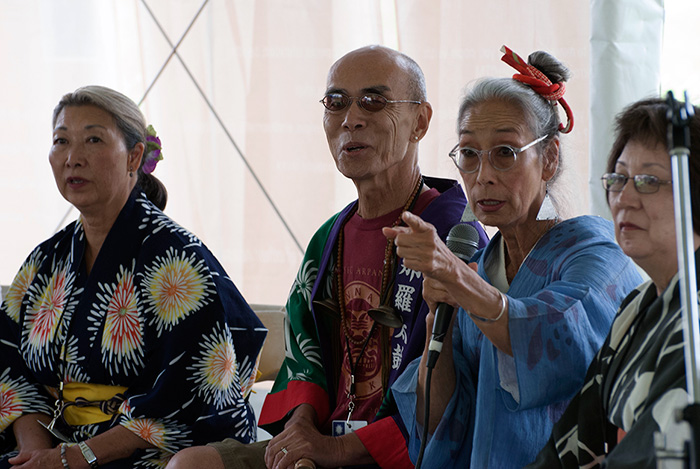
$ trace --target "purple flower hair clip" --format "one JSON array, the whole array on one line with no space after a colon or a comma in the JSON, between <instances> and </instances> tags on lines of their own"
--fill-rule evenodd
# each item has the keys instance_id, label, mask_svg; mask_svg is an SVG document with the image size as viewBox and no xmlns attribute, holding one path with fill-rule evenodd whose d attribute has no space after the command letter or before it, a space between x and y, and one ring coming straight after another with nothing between
<instances>
[{"instance_id":1,"label":"purple flower hair clip","mask_svg":"<svg viewBox=\"0 0 700 469\"><path fill-rule=\"evenodd\" d=\"M146 146L144 157L145 160L142 166L142 169L145 174L150 174L155 170L157 163L163 159L161 141L152 125L149 125L147 129Z\"/></svg>"}]
</instances>

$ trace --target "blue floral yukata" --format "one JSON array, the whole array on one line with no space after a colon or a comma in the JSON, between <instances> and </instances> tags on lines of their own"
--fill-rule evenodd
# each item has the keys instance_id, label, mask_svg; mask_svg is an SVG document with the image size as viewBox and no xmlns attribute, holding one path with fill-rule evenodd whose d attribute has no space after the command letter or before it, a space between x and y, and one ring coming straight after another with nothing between
<instances>
[{"instance_id":1,"label":"blue floral yukata","mask_svg":"<svg viewBox=\"0 0 700 469\"><path fill-rule=\"evenodd\" d=\"M87 393L107 389L109 398L120 393L124 396L108 414L91 407L99 416L87 417L73 406L66 409L63 433L74 442L82 441L120 424L151 444L153 448L136 451L132 456L100 467L163 467L176 450L229 437L248 443L255 440L255 417L247 398L256 375L258 355L267 332L219 263L198 238L170 220L137 189L133 191L109 233L89 274L84 266L85 235L80 218L37 247L22 265L0 309L0 456L0 467L6 467L16 445L12 427L14 420L26 413L53 415L56 391L60 381L66 382L65 401L69 388Z\"/></svg>"}]
</instances>

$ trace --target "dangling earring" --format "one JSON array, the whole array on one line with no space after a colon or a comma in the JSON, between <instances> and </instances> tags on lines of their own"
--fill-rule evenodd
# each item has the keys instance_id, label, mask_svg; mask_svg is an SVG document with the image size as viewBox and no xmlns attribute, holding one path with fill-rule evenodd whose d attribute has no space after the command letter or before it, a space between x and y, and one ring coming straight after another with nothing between
<instances>
[{"instance_id":1,"label":"dangling earring","mask_svg":"<svg viewBox=\"0 0 700 469\"><path fill-rule=\"evenodd\" d=\"M130 166L129 169L129 177L133 177L133 167Z\"/></svg>"},{"instance_id":2,"label":"dangling earring","mask_svg":"<svg viewBox=\"0 0 700 469\"><path fill-rule=\"evenodd\" d=\"M555 220L559 218L557 211L553 204L548 192L548 188L547 186L545 195L538 213L535 219L539 221L548 220Z\"/></svg>"},{"instance_id":3,"label":"dangling earring","mask_svg":"<svg viewBox=\"0 0 700 469\"><path fill-rule=\"evenodd\" d=\"M474 222L478 221L478 219L475 215L472 210L469 202L467 202L467 204L464 210L461 218L461 222L463 223L470 222Z\"/></svg>"}]
</instances>

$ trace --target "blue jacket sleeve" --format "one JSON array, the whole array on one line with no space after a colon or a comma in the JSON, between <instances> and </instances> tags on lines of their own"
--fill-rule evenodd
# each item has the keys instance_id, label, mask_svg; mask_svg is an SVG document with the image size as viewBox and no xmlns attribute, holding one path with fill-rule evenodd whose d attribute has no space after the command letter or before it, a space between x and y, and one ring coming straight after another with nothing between
<instances>
[{"instance_id":1,"label":"blue jacket sleeve","mask_svg":"<svg viewBox=\"0 0 700 469\"><path fill-rule=\"evenodd\" d=\"M455 390L434 433L430 435L424 452L423 461L430 461L429 467L440 467L441 469L469 467L472 448L476 407L476 377L472 358L467 357L473 352L463 348L462 334L459 328L459 321L455 321L453 336L453 346L455 373ZM423 417L424 409L416 409L418 377L419 357L411 363L393 386L392 389L401 417L405 424L409 438L409 453L411 460L415 465L420 450L423 427L417 423L417 411ZM462 317L465 313L460 309L458 314Z\"/></svg>"}]
</instances>

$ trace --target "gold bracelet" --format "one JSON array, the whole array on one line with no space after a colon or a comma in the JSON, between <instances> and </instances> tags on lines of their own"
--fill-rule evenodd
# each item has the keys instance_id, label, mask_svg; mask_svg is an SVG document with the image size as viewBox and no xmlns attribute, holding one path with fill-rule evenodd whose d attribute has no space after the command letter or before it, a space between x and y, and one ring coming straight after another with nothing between
<instances>
[{"instance_id":1,"label":"gold bracelet","mask_svg":"<svg viewBox=\"0 0 700 469\"><path fill-rule=\"evenodd\" d=\"M498 291L501 299L501 309L497 317L493 318L488 318L474 314L468 310L465 310L470 317L475 320L485 323L493 323L501 319L505 312L507 308L507 303L505 295L502 292Z\"/></svg>"}]
</instances>

